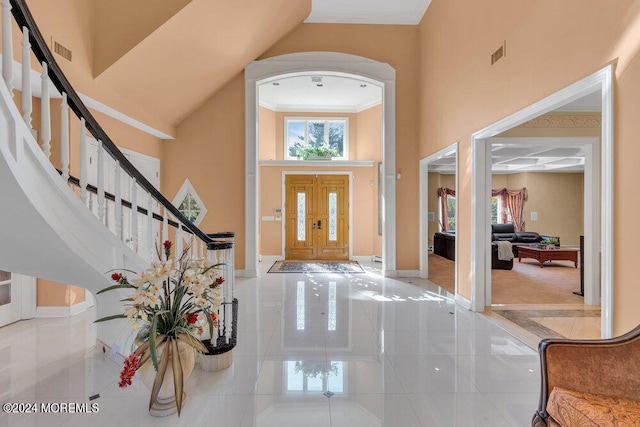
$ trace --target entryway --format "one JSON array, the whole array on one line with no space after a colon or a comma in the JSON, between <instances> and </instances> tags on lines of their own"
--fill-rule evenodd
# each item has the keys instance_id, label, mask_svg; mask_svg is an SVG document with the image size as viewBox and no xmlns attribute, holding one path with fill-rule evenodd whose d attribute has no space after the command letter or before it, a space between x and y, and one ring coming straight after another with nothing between
<instances>
[{"instance_id":1,"label":"entryway","mask_svg":"<svg viewBox=\"0 0 640 427\"><path fill-rule=\"evenodd\" d=\"M285 258L293 260L349 260L349 175L285 175L285 197L286 215Z\"/></svg>"}]
</instances>

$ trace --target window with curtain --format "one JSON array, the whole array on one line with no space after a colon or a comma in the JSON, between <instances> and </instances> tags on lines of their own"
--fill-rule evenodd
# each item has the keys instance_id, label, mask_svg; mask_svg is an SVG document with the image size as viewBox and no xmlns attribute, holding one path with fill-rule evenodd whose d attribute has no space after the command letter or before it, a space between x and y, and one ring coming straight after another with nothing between
<instances>
[{"instance_id":1,"label":"window with curtain","mask_svg":"<svg viewBox=\"0 0 640 427\"><path fill-rule=\"evenodd\" d=\"M496 221L504 223L513 223L517 231L524 231L524 203L528 198L528 192L525 186L524 188L517 190L511 190L504 188L496 190L492 190L492 222L493 220L493 198L496 198ZM500 211L499 205L503 205ZM498 196L500 201L498 204Z\"/></svg>"},{"instance_id":2,"label":"window with curtain","mask_svg":"<svg viewBox=\"0 0 640 427\"><path fill-rule=\"evenodd\" d=\"M456 213L457 202L455 190L447 188L439 188L437 192L440 199L439 207L439 215L441 231L455 231L457 222Z\"/></svg>"}]
</instances>

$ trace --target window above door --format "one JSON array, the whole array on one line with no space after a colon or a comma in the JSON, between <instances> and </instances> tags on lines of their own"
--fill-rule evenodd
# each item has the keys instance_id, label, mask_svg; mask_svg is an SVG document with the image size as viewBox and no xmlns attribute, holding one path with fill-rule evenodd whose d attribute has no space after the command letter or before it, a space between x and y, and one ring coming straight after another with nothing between
<instances>
[{"instance_id":1,"label":"window above door","mask_svg":"<svg viewBox=\"0 0 640 427\"><path fill-rule=\"evenodd\" d=\"M284 160L291 160L297 159L297 150L308 145L319 146L326 142L331 148L335 148L340 153L332 158L339 160L348 160L348 118L340 117L286 117L284 121L285 125L284 138Z\"/></svg>"}]
</instances>

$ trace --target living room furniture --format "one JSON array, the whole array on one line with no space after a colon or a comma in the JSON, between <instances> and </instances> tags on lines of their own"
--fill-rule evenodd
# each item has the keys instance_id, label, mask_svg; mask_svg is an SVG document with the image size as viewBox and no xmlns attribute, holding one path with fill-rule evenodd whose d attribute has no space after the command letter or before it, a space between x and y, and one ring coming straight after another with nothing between
<instances>
[{"instance_id":1,"label":"living room furniture","mask_svg":"<svg viewBox=\"0 0 640 427\"><path fill-rule=\"evenodd\" d=\"M541 392L538 408L532 419L532 427L557 426L623 426L640 425L640 336L640 326L617 338L602 340L545 339L540 342L539 349L541 368Z\"/></svg>"},{"instance_id":2,"label":"living room furniture","mask_svg":"<svg viewBox=\"0 0 640 427\"><path fill-rule=\"evenodd\" d=\"M559 237L541 235L536 232L517 232L513 223L508 223L506 224L492 224L491 228L492 236L492 241L501 241L505 240L511 242L513 251L515 257L518 257L519 248L523 246L536 246L542 243L552 237L556 238L559 244L560 240Z\"/></svg>"},{"instance_id":3,"label":"living room furniture","mask_svg":"<svg viewBox=\"0 0 640 427\"><path fill-rule=\"evenodd\" d=\"M522 258L531 258L536 259L539 263L541 268L543 268L543 263L547 261L560 260L573 261L577 269L578 263L578 255L580 251L577 249L563 249L559 248L549 249L543 247L521 246L518 252L518 258L520 263Z\"/></svg>"},{"instance_id":4,"label":"living room furniture","mask_svg":"<svg viewBox=\"0 0 640 427\"><path fill-rule=\"evenodd\" d=\"M434 235L434 254L444 257L451 260L455 261L455 252L456 236L455 231L447 231L443 232L436 232Z\"/></svg>"},{"instance_id":5,"label":"living room furniture","mask_svg":"<svg viewBox=\"0 0 640 427\"><path fill-rule=\"evenodd\" d=\"M494 242L491 246L492 258L491 267L492 269L509 270L513 269L513 259L509 260L500 260L498 254L498 246Z\"/></svg>"}]
</instances>

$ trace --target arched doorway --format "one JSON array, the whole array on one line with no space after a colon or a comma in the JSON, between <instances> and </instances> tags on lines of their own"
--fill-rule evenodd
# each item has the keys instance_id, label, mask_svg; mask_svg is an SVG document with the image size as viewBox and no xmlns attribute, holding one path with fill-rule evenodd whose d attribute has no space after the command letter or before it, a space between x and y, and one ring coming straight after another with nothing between
<instances>
[{"instance_id":1,"label":"arched doorway","mask_svg":"<svg viewBox=\"0 0 640 427\"><path fill-rule=\"evenodd\" d=\"M259 223L259 202L258 133L257 116L258 102L257 89L259 85L283 75L294 75L298 73L320 72L330 75L346 75L357 76L361 79L367 79L383 88L382 108L383 112L382 155L382 225L383 233L382 256L382 271L385 276L396 276L396 206L395 125L395 70L388 64L349 54L329 52L302 52L278 56L251 63L245 68L245 131L246 135L245 160L245 276L254 277L258 275L259 241L258 237Z\"/></svg>"}]
</instances>

